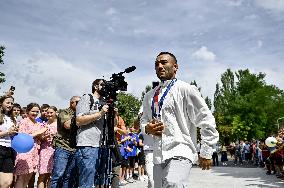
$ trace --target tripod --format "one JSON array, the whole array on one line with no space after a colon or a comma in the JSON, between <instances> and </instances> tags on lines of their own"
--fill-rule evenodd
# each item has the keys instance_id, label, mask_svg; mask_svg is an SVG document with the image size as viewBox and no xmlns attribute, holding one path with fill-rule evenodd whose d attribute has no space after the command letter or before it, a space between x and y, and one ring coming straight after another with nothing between
<instances>
[{"instance_id":1,"label":"tripod","mask_svg":"<svg viewBox=\"0 0 284 188\"><path fill-rule=\"evenodd\" d=\"M100 148L101 150L99 157L100 162L102 166L101 165L101 169L103 169L103 171L98 177L100 181L98 182L102 182L102 180L104 180L103 182L104 188L108 188L113 182L112 182L114 178L117 178L118 174L116 174L111 170L115 167L119 166L121 162L122 158L119 149L118 144L115 138L114 127L114 121L115 117L114 104L113 100L109 100L107 103L109 107L109 109L105 117L104 122L102 137ZM118 187L118 184L113 186ZM98 186L101 188L101 185Z\"/></svg>"}]
</instances>

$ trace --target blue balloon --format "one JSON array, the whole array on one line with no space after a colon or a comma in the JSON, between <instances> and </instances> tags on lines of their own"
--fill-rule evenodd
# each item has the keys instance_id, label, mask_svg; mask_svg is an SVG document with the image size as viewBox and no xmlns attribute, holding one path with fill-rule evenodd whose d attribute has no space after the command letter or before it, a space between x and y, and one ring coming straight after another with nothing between
<instances>
[{"instance_id":1,"label":"blue balloon","mask_svg":"<svg viewBox=\"0 0 284 188\"><path fill-rule=\"evenodd\" d=\"M12 144L11 142L12 147L16 152L21 153L26 153L28 152L33 148L34 144L34 140L32 136L28 134L23 133L19 133L15 135L12 139Z\"/></svg>"}]
</instances>

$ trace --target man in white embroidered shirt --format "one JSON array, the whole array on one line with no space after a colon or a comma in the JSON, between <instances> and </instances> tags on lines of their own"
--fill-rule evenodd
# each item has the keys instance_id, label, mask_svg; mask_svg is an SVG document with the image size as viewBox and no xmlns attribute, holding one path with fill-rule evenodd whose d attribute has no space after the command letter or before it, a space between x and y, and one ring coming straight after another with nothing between
<instances>
[{"instance_id":1,"label":"man in white embroidered shirt","mask_svg":"<svg viewBox=\"0 0 284 188\"><path fill-rule=\"evenodd\" d=\"M155 63L155 68L157 76L161 81L159 85L147 93L144 98L143 105L143 115L141 119L141 129L144 133L153 135L154 139L154 144L153 148L154 154L154 188L176 187L179 188L187 187L191 167L198 159L196 147L197 130L196 127L201 127L201 139L202 137L199 161L203 169L209 169L211 164L211 159L213 151L212 146L219 140L219 135L216 129L215 120L211 112L208 108L204 100L196 87L175 78L178 67L177 61L175 56L168 52L161 52L157 57Z\"/></svg>"}]
</instances>

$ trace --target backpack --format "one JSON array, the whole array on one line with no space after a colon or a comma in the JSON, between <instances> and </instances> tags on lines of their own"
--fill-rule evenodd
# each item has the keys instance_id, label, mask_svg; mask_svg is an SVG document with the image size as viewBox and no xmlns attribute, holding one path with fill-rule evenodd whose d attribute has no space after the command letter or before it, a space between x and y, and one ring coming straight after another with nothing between
<instances>
[{"instance_id":1,"label":"backpack","mask_svg":"<svg viewBox=\"0 0 284 188\"><path fill-rule=\"evenodd\" d=\"M75 148L77 143L76 142L77 132L79 128L76 123L76 113L75 111L71 119L70 130L69 141L70 139L70 147ZM94 103L94 99L92 94L88 94L90 98L90 104L89 109L91 110ZM85 93L83 96L86 95Z\"/></svg>"}]
</instances>

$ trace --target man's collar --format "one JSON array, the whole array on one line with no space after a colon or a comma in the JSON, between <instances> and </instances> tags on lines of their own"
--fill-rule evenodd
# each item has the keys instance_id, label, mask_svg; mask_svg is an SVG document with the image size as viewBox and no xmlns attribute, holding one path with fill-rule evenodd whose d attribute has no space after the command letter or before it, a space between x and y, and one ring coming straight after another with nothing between
<instances>
[{"instance_id":1,"label":"man's collar","mask_svg":"<svg viewBox=\"0 0 284 188\"><path fill-rule=\"evenodd\" d=\"M163 88L168 86L168 84L173 80L171 79L172 80L168 80L160 81L159 86ZM172 78L174 79L176 78Z\"/></svg>"}]
</instances>

